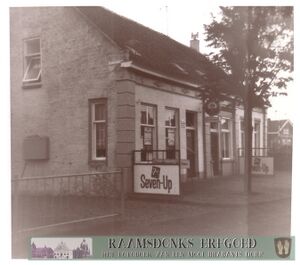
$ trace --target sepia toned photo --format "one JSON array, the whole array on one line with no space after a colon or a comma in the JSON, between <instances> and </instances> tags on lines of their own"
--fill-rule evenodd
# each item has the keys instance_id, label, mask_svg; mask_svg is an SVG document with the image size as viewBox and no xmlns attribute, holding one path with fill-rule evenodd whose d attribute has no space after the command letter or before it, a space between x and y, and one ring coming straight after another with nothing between
<instances>
[{"instance_id":1,"label":"sepia toned photo","mask_svg":"<svg viewBox=\"0 0 300 265\"><path fill-rule=\"evenodd\" d=\"M208 7L199 12L188 6L162 2L159 6L148 4L129 13L113 6L10 7L11 140L12 258L52 258L67 259L92 257L92 236L99 236L243 236L275 236L285 238L277 241L278 254L285 257L289 256L291 231L291 211L293 122L289 103L293 94L294 44L294 11L292 6L242 6ZM153 24L149 24L146 6L151 15ZM189 15L196 26L191 27L188 21Z\"/></svg>"}]
</instances>

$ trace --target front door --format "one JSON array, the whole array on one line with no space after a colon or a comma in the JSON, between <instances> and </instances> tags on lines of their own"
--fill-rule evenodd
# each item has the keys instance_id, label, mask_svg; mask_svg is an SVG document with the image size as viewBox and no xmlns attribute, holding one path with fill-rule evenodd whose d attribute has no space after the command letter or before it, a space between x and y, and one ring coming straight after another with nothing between
<instances>
[{"instance_id":1,"label":"front door","mask_svg":"<svg viewBox=\"0 0 300 265\"><path fill-rule=\"evenodd\" d=\"M216 132L211 132L211 162L212 166L213 176L215 176L219 174L219 148L218 133Z\"/></svg>"},{"instance_id":2,"label":"front door","mask_svg":"<svg viewBox=\"0 0 300 265\"><path fill-rule=\"evenodd\" d=\"M186 130L187 154L187 158L189 161L190 165L188 169L187 170L187 176L190 177L194 177L196 176L195 171L195 161L196 157L195 140L195 131L193 130Z\"/></svg>"}]
</instances>

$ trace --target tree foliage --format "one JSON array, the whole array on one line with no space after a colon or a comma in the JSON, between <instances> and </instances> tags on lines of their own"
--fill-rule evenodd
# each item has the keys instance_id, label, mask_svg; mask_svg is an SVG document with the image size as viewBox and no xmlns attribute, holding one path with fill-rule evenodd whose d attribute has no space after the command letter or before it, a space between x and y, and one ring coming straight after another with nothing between
<instances>
[{"instance_id":1,"label":"tree foliage","mask_svg":"<svg viewBox=\"0 0 300 265\"><path fill-rule=\"evenodd\" d=\"M269 97L281 94L286 94L287 83L292 80L293 62L293 7L265 7L261 6L257 7L244 7L220 7L221 11L221 18L214 17L211 24L205 25L206 39L209 47L213 47L215 51L209 54L211 60L228 73L233 84L242 90L248 80L254 98L262 98L265 105L270 105Z\"/></svg>"}]
</instances>

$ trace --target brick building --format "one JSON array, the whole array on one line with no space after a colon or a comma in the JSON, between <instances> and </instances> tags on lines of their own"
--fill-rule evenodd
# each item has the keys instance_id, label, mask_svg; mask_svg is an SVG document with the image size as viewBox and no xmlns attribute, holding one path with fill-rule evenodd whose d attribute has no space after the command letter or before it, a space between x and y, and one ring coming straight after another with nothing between
<instances>
[{"instance_id":1,"label":"brick building","mask_svg":"<svg viewBox=\"0 0 300 265\"><path fill-rule=\"evenodd\" d=\"M212 64L207 58L197 51L197 38L191 41L193 49L180 44L168 37L100 7L27 7L25 8L11 8L11 88L12 140L12 177L43 176L84 172L105 171L120 168L124 169L128 193L132 191L133 173L133 151L137 150L135 159L145 163L156 159L170 162L187 163L180 170L180 182L207 177L232 175L237 173L238 148L243 148L243 107L238 103L239 91L231 86L225 73ZM266 109L256 108L253 113L254 146L258 148L266 147ZM206 97L212 91L220 96L220 112L215 115L208 115L204 109Z\"/></svg>"}]
</instances>

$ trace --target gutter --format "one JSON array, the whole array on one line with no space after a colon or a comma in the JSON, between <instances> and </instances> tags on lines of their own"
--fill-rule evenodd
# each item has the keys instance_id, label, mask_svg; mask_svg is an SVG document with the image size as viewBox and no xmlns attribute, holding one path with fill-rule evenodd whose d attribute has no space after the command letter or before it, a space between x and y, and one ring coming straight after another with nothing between
<instances>
[{"instance_id":1,"label":"gutter","mask_svg":"<svg viewBox=\"0 0 300 265\"><path fill-rule=\"evenodd\" d=\"M178 83L183 85L188 86L194 89L199 89L204 90L205 88L196 84L174 78L161 74L158 73L141 67L134 64L133 63L132 61L121 62L121 67L126 68L130 68L135 70L141 72L157 77L162 79Z\"/></svg>"},{"instance_id":2,"label":"gutter","mask_svg":"<svg viewBox=\"0 0 300 265\"><path fill-rule=\"evenodd\" d=\"M205 93L205 87L197 84L185 81L180 80L175 78L170 77L166 75L155 72L136 65L131 61L125 61L120 64L120 66L123 68L128 68L133 69L140 72L165 80L173 82L190 87L190 88L200 90ZM235 100L240 97L231 94L227 95L229 94L222 92L220 92L220 95L223 96L228 99Z\"/></svg>"}]
</instances>

